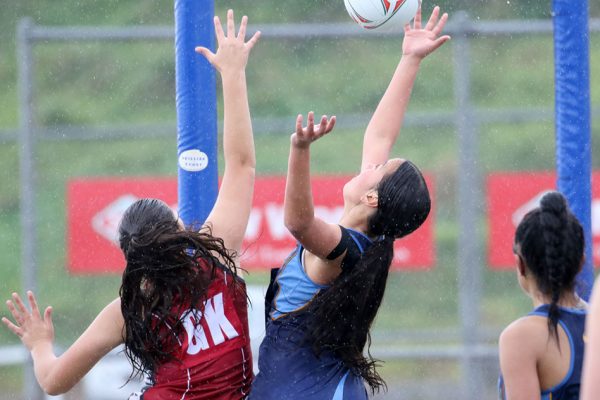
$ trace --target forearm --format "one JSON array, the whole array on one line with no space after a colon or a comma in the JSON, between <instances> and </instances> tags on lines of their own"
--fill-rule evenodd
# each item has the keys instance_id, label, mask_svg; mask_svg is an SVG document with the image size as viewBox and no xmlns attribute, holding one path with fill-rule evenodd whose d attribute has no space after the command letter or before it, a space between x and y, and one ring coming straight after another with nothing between
<instances>
[{"instance_id":1,"label":"forearm","mask_svg":"<svg viewBox=\"0 0 600 400\"><path fill-rule=\"evenodd\" d=\"M299 148L292 145L290 151L284 203L284 217L285 225L290 231L294 235L301 233L302 229L310 223L314 218L314 210L310 174L310 152L309 148Z\"/></svg>"},{"instance_id":2,"label":"forearm","mask_svg":"<svg viewBox=\"0 0 600 400\"><path fill-rule=\"evenodd\" d=\"M51 395L55 395L63 393L69 390L70 387L65 390L60 390L59 386L65 386L60 384L56 378L55 375L58 359L55 355L52 347L52 343L45 343L37 346L30 352L33 360L35 376L41 388L47 393Z\"/></svg>"},{"instance_id":3,"label":"forearm","mask_svg":"<svg viewBox=\"0 0 600 400\"><path fill-rule=\"evenodd\" d=\"M414 56L403 56L399 63L389 84L370 121L365 133L363 149L368 150L371 143L386 144L388 155L391 150L399 134L410 98L412 89L421 63L421 59Z\"/></svg>"},{"instance_id":4,"label":"forearm","mask_svg":"<svg viewBox=\"0 0 600 400\"><path fill-rule=\"evenodd\" d=\"M223 93L224 103L224 130L223 143L225 163L226 167L229 166L255 168L256 162L253 137L247 92L245 70L234 72L227 72L222 74Z\"/></svg>"}]
</instances>

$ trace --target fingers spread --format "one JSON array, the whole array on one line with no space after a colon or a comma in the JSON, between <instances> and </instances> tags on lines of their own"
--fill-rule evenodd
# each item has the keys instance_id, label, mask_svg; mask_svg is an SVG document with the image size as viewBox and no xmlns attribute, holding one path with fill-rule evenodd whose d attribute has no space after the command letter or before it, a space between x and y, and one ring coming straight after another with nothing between
<instances>
[{"instance_id":1,"label":"fingers spread","mask_svg":"<svg viewBox=\"0 0 600 400\"><path fill-rule=\"evenodd\" d=\"M444 13L437 24L435 26L432 30L432 31L436 36L440 34L444 27L448 19L448 14L446 13Z\"/></svg>"},{"instance_id":2,"label":"fingers spread","mask_svg":"<svg viewBox=\"0 0 600 400\"><path fill-rule=\"evenodd\" d=\"M29 302L31 309L32 315L38 318L40 318L40 314L36 299L35 298L34 294L30 291L28 291L27 294Z\"/></svg>"},{"instance_id":3,"label":"fingers spread","mask_svg":"<svg viewBox=\"0 0 600 400\"><path fill-rule=\"evenodd\" d=\"M254 46L258 41L261 35L261 31L257 31L247 43L248 48L251 49L254 47Z\"/></svg>"},{"instance_id":4,"label":"fingers spread","mask_svg":"<svg viewBox=\"0 0 600 400\"><path fill-rule=\"evenodd\" d=\"M200 46L199 46L195 48L195 50L196 52L202 55L210 62L214 57L215 56L214 53L207 48Z\"/></svg>"},{"instance_id":5,"label":"fingers spread","mask_svg":"<svg viewBox=\"0 0 600 400\"><path fill-rule=\"evenodd\" d=\"M27 315L25 314L29 314L29 312L26 308L23 302L20 297L17 293L13 293L12 296L13 300L21 313Z\"/></svg>"},{"instance_id":6,"label":"fingers spread","mask_svg":"<svg viewBox=\"0 0 600 400\"><path fill-rule=\"evenodd\" d=\"M229 9L227 13L227 37L231 38L235 37L235 30L234 17L233 10Z\"/></svg>"},{"instance_id":7,"label":"fingers spread","mask_svg":"<svg viewBox=\"0 0 600 400\"><path fill-rule=\"evenodd\" d=\"M6 303L7 307L11 313L17 324L21 325L23 318L21 314L15 307L12 301L8 300Z\"/></svg>"},{"instance_id":8,"label":"fingers spread","mask_svg":"<svg viewBox=\"0 0 600 400\"><path fill-rule=\"evenodd\" d=\"M9 320L3 316L2 321L7 327L10 330L16 335L20 337L24 334L23 333L22 329L14 324Z\"/></svg>"},{"instance_id":9,"label":"fingers spread","mask_svg":"<svg viewBox=\"0 0 600 400\"><path fill-rule=\"evenodd\" d=\"M434 43L434 50L440 47L441 46L446 42L451 39L451 37L447 35L445 35L437 39L436 40Z\"/></svg>"},{"instance_id":10,"label":"fingers spread","mask_svg":"<svg viewBox=\"0 0 600 400\"><path fill-rule=\"evenodd\" d=\"M335 125L336 121L336 116L332 116L327 125L326 132L327 133L331 132L333 129Z\"/></svg>"},{"instance_id":11,"label":"fingers spread","mask_svg":"<svg viewBox=\"0 0 600 400\"><path fill-rule=\"evenodd\" d=\"M324 134L326 133L326 129L327 123L328 120L326 115L323 115L321 118L319 125L318 132L320 134Z\"/></svg>"},{"instance_id":12,"label":"fingers spread","mask_svg":"<svg viewBox=\"0 0 600 400\"><path fill-rule=\"evenodd\" d=\"M414 18L414 29L421 29L422 21L422 13L420 5L419 7L416 14Z\"/></svg>"},{"instance_id":13,"label":"fingers spread","mask_svg":"<svg viewBox=\"0 0 600 400\"><path fill-rule=\"evenodd\" d=\"M307 130L309 134L312 134L314 131L314 112L310 111L308 114Z\"/></svg>"},{"instance_id":14,"label":"fingers spread","mask_svg":"<svg viewBox=\"0 0 600 400\"><path fill-rule=\"evenodd\" d=\"M433 29L436 25L437 24L440 10L439 6L435 6L433 11L425 28L427 30L433 30Z\"/></svg>"},{"instance_id":15,"label":"fingers spread","mask_svg":"<svg viewBox=\"0 0 600 400\"><path fill-rule=\"evenodd\" d=\"M215 16L214 19L215 32L217 40L220 44L220 42L225 36L222 25L218 16Z\"/></svg>"},{"instance_id":16,"label":"fingers spread","mask_svg":"<svg viewBox=\"0 0 600 400\"><path fill-rule=\"evenodd\" d=\"M302 134L302 128L303 118L302 114L300 114L297 116L296 125L296 133L298 134Z\"/></svg>"},{"instance_id":17,"label":"fingers spread","mask_svg":"<svg viewBox=\"0 0 600 400\"><path fill-rule=\"evenodd\" d=\"M52 327L52 314L53 310L51 306L50 306L46 308L44 314L44 322L50 327Z\"/></svg>"},{"instance_id":18,"label":"fingers spread","mask_svg":"<svg viewBox=\"0 0 600 400\"><path fill-rule=\"evenodd\" d=\"M240 25L240 27L237 38L243 40L245 39L247 25L248 17L244 15L242 18Z\"/></svg>"}]
</instances>

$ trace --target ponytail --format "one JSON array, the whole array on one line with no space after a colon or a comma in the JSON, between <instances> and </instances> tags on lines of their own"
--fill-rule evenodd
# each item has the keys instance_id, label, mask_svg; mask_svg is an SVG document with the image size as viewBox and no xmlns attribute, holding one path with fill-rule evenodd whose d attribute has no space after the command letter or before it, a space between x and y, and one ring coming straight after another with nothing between
<instances>
[{"instance_id":1,"label":"ponytail","mask_svg":"<svg viewBox=\"0 0 600 400\"><path fill-rule=\"evenodd\" d=\"M385 382L376 370L377 362L370 354L369 349L371 341L370 329L382 301L385 290L389 267L393 258L393 237L375 242L362 256L359 262L352 268L345 268L329 288L318 295L309 306L308 311L311 315L311 324L307 333L307 339L312 345L314 353L318 355L325 351L331 351L358 375L364 379L374 392L386 387ZM365 345L367 345L367 356L362 355Z\"/></svg>"},{"instance_id":2,"label":"ponytail","mask_svg":"<svg viewBox=\"0 0 600 400\"><path fill-rule=\"evenodd\" d=\"M535 277L538 288L542 293L550 298L548 317L548 326L551 336L558 340L559 302L563 295L574 289L576 277L580 270L583 259L584 247L584 236L582 227L574 215L569 211L566 200L563 195L558 192L550 192L541 199L540 206L527 214L517 228L515 236L515 243L520 245L521 254L527 267Z\"/></svg>"}]
</instances>

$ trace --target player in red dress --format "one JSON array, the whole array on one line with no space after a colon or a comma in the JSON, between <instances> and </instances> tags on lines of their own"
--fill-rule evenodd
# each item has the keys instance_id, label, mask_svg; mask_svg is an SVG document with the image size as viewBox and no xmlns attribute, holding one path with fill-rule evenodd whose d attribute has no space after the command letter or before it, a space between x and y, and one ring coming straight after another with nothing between
<instances>
[{"instance_id":1,"label":"player in red dress","mask_svg":"<svg viewBox=\"0 0 600 400\"><path fill-rule=\"evenodd\" d=\"M52 346L54 337L51 306L41 315L33 293L28 292L29 310L16 292L6 303L15 321L2 318L5 325L20 338L31 353L37 380L46 393L56 395L68 391L105 355L120 344L125 344L125 352L133 365L133 374L143 373L149 376L149 386L131 398L170 400L175 399L242 399L246 397L253 377L248 331L246 290L243 280L237 276L238 256L251 209L256 164L246 85L245 69L250 51L259 38L260 32L245 42L247 18L242 18L240 29L236 36L232 10L227 14L227 28L225 33L218 18L214 20L218 49L216 53L202 47L196 49L219 71L222 79L224 108L224 132L223 143L225 166L221 187L214 207L200 231L186 230L164 202L154 199L142 199L130 206L123 217L119 230L119 241L127 262L119 297L105 307L87 329L65 353L55 357Z\"/></svg>"}]
</instances>

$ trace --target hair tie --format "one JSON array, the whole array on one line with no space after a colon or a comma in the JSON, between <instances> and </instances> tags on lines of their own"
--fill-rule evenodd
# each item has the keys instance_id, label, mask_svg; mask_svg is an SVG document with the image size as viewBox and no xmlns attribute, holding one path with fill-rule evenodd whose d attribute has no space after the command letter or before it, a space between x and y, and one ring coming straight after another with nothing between
<instances>
[{"instance_id":1,"label":"hair tie","mask_svg":"<svg viewBox=\"0 0 600 400\"><path fill-rule=\"evenodd\" d=\"M378 239L378 242L393 242L395 240L393 236L389 236L389 235L382 234Z\"/></svg>"}]
</instances>

